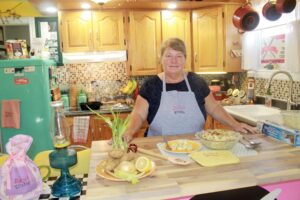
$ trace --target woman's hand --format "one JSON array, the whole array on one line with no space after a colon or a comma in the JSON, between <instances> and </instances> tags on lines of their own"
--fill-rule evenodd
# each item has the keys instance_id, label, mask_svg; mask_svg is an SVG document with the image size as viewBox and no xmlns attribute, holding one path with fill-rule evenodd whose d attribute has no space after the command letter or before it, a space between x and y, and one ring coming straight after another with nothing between
<instances>
[{"instance_id":1,"label":"woman's hand","mask_svg":"<svg viewBox=\"0 0 300 200\"><path fill-rule=\"evenodd\" d=\"M254 127L244 123L239 123L233 127L235 129L233 130L241 133L246 133L244 134L248 133L257 134L259 133L259 129L258 131L257 127Z\"/></svg>"},{"instance_id":2,"label":"woman's hand","mask_svg":"<svg viewBox=\"0 0 300 200\"><path fill-rule=\"evenodd\" d=\"M130 134L125 133L123 136L123 140L129 144L132 140L133 138L134 137Z\"/></svg>"}]
</instances>

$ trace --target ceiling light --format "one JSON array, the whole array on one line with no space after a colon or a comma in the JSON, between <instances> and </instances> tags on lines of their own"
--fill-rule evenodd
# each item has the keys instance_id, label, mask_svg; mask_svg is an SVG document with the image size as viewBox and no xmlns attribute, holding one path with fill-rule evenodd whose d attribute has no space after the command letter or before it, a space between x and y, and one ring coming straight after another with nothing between
<instances>
[{"instance_id":1,"label":"ceiling light","mask_svg":"<svg viewBox=\"0 0 300 200\"><path fill-rule=\"evenodd\" d=\"M102 4L106 3L111 0L90 0L96 3L101 5Z\"/></svg>"},{"instance_id":2,"label":"ceiling light","mask_svg":"<svg viewBox=\"0 0 300 200\"><path fill-rule=\"evenodd\" d=\"M168 3L168 8L170 9L174 9L178 6L174 3L170 3L169 5Z\"/></svg>"},{"instance_id":3,"label":"ceiling light","mask_svg":"<svg viewBox=\"0 0 300 200\"><path fill-rule=\"evenodd\" d=\"M81 6L81 8L86 9L90 9L91 7L91 5L87 3L82 3Z\"/></svg>"},{"instance_id":4,"label":"ceiling light","mask_svg":"<svg viewBox=\"0 0 300 200\"><path fill-rule=\"evenodd\" d=\"M53 7L47 7L46 10L46 12L51 13L56 13L57 12L57 8Z\"/></svg>"}]
</instances>

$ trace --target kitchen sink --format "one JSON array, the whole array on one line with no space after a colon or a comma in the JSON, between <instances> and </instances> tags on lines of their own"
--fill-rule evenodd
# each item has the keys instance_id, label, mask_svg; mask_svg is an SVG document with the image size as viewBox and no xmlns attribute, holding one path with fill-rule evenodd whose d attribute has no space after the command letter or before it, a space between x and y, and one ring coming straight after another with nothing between
<instances>
[{"instance_id":1,"label":"kitchen sink","mask_svg":"<svg viewBox=\"0 0 300 200\"><path fill-rule=\"evenodd\" d=\"M283 120L280 109L275 107L268 107L264 105L258 104L253 104L249 105L240 105L224 106L224 109L239 121L242 121L251 125L256 126L258 121L265 121L265 120L273 122L279 124L283 124Z\"/></svg>"}]
</instances>

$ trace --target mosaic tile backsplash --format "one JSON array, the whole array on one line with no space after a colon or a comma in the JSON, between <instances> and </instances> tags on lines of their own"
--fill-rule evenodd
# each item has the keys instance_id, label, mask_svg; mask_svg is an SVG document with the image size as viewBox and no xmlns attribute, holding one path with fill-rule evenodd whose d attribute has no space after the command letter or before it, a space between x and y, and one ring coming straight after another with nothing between
<instances>
[{"instance_id":1,"label":"mosaic tile backsplash","mask_svg":"<svg viewBox=\"0 0 300 200\"><path fill-rule=\"evenodd\" d=\"M71 64L67 64L58 68L57 71L58 80L57 81L59 85L62 90L67 90L70 85L77 85L81 89L86 90L90 87L92 82L96 82L98 86L104 95L109 95L116 94L119 88L126 84L131 77L128 76L126 66L126 62L102 62L98 63L89 63ZM206 80L208 84L213 79L220 79L227 82L227 87L235 87L247 91L247 76L246 72L242 73L230 73L222 75L200 75ZM272 81L271 90L273 98L279 99L286 100L288 93L289 88L289 84L287 80L276 80L276 79ZM255 94L260 96L264 96L266 91L265 86L268 80L267 79L257 78L256 83ZM300 100L297 99L297 95L300 95L300 82L298 81L293 83L293 101L296 102ZM148 76L134 77L138 82L141 86Z\"/></svg>"}]
</instances>

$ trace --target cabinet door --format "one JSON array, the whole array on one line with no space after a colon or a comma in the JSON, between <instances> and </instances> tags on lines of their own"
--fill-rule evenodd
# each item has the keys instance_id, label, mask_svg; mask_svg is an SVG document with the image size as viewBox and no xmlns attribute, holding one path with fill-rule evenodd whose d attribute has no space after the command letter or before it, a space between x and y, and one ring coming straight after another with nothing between
<instances>
[{"instance_id":1,"label":"cabinet door","mask_svg":"<svg viewBox=\"0 0 300 200\"><path fill-rule=\"evenodd\" d=\"M94 125L93 140L107 140L111 138L112 136L112 132L110 127L102 120L96 117L94 119Z\"/></svg>"},{"instance_id":2,"label":"cabinet door","mask_svg":"<svg viewBox=\"0 0 300 200\"><path fill-rule=\"evenodd\" d=\"M190 12L188 11L162 11L162 40L164 41L169 38L174 37L180 38L181 39L185 42L187 54L185 69L187 71L191 71L191 33Z\"/></svg>"},{"instance_id":3,"label":"cabinet door","mask_svg":"<svg viewBox=\"0 0 300 200\"><path fill-rule=\"evenodd\" d=\"M159 66L160 64L159 58L160 56L161 30L160 11L133 11L129 13L129 38L129 62L131 73L131 75L154 75L160 72L161 70Z\"/></svg>"},{"instance_id":4,"label":"cabinet door","mask_svg":"<svg viewBox=\"0 0 300 200\"><path fill-rule=\"evenodd\" d=\"M214 129L221 129L232 130L232 128L228 126L223 124L220 122L216 120L214 120Z\"/></svg>"},{"instance_id":5,"label":"cabinet door","mask_svg":"<svg viewBox=\"0 0 300 200\"><path fill-rule=\"evenodd\" d=\"M223 28L222 11L222 7L213 7L215 8L210 8L193 11L193 17L192 15L193 24L193 28L194 62L194 69L196 72L211 71L223 71Z\"/></svg>"},{"instance_id":6,"label":"cabinet door","mask_svg":"<svg viewBox=\"0 0 300 200\"><path fill-rule=\"evenodd\" d=\"M125 41L124 32L123 11L97 11L93 13L93 31L94 39L93 39L95 43L94 45L94 49L99 51L102 50L124 50L125 48L124 39Z\"/></svg>"},{"instance_id":7,"label":"cabinet door","mask_svg":"<svg viewBox=\"0 0 300 200\"><path fill-rule=\"evenodd\" d=\"M91 12L89 11L63 11L65 12L60 12L60 31L62 46L62 51L65 52L80 52L91 51L92 49L92 31Z\"/></svg>"},{"instance_id":8,"label":"cabinet door","mask_svg":"<svg viewBox=\"0 0 300 200\"><path fill-rule=\"evenodd\" d=\"M214 120L211 115L207 114L207 116L204 127L204 130L210 129L214 129Z\"/></svg>"}]
</instances>

